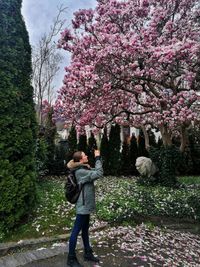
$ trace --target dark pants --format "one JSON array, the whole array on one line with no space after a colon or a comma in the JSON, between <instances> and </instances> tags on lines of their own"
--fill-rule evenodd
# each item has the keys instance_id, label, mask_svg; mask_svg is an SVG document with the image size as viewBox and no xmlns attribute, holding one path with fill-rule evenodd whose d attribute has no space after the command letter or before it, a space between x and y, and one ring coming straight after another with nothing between
<instances>
[{"instance_id":1,"label":"dark pants","mask_svg":"<svg viewBox=\"0 0 200 267\"><path fill-rule=\"evenodd\" d=\"M72 231L69 242L69 255L75 255L75 250L77 242L77 238L81 230L82 230L82 237L85 251L90 249L89 236L89 226L90 216L88 213L87 215L77 214L73 229L72 230Z\"/></svg>"}]
</instances>

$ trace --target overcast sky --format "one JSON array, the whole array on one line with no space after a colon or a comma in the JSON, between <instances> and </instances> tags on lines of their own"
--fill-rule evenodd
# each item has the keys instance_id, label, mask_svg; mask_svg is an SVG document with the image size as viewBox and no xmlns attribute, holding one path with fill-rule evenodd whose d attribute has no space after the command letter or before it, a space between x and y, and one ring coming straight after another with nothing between
<instances>
[{"instance_id":1,"label":"overcast sky","mask_svg":"<svg viewBox=\"0 0 200 267\"><path fill-rule=\"evenodd\" d=\"M69 26L71 24L71 20L74 12L80 9L85 8L94 8L96 4L96 0L23 0L22 7L22 13L24 17L27 29L29 33L30 41L31 45L36 44L42 34L49 31L51 25L53 20L56 16L57 12L57 7L61 5L67 8L65 16L66 22L66 26ZM62 53L65 57L62 66L61 64L61 69L56 79L55 84L58 90L62 84L62 80L64 76L64 67L69 64L69 57L66 53Z\"/></svg>"}]
</instances>

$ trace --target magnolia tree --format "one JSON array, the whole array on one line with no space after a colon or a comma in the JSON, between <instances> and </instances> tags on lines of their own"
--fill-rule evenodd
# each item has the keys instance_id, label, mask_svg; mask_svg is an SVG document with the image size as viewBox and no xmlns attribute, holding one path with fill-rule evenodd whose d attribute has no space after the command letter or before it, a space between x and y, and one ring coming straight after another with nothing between
<instances>
[{"instance_id":1,"label":"magnolia tree","mask_svg":"<svg viewBox=\"0 0 200 267\"><path fill-rule=\"evenodd\" d=\"M86 125L102 128L107 123L113 121L123 125L128 125L142 128L151 126L158 127L161 133L164 147L171 146L173 134L180 135L181 149L183 151L186 143L186 132L188 127L197 122L198 118L197 110L199 97L197 93L200 82L200 40L199 36L200 28L200 6L198 0L99 0L95 10L80 10L74 14L74 18L72 22L73 28L63 31L58 46L72 53L71 63L66 69L66 74L55 105L55 118L61 118L76 123L78 129Z\"/></svg>"}]
</instances>

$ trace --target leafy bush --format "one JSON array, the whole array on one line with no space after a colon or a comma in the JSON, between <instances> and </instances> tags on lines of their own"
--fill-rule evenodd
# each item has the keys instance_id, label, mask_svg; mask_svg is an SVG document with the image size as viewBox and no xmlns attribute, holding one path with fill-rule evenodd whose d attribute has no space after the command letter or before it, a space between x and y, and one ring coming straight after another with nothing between
<instances>
[{"instance_id":1,"label":"leafy bush","mask_svg":"<svg viewBox=\"0 0 200 267\"><path fill-rule=\"evenodd\" d=\"M177 147L173 146L167 147L162 146L161 148L153 148L153 146L150 150L150 157L154 163L155 163L159 170L159 174L154 182L163 186L175 187L178 186L177 178L176 177L177 169L180 163L181 159L181 155Z\"/></svg>"},{"instance_id":2,"label":"leafy bush","mask_svg":"<svg viewBox=\"0 0 200 267\"><path fill-rule=\"evenodd\" d=\"M137 182L139 185L148 186L157 186L159 183L159 174L158 172L152 176L140 176L137 178Z\"/></svg>"}]
</instances>

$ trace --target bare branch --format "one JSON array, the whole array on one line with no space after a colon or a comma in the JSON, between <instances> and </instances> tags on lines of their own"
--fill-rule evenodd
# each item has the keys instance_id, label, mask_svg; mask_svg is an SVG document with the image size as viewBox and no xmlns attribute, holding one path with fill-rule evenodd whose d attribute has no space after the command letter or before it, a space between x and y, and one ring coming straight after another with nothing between
<instances>
[{"instance_id":1,"label":"bare branch","mask_svg":"<svg viewBox=\"0 0 200 267\"><path fill-rule=\"evenodd\" d=\"M57 74L59 69L59 65L62 61L62 57L57 49L57 45L55 44L54 39L62 29L66 21L61 17L65 12L67 8L61 5L58 9L58 13L53 21L49 32L43 34L36 45L32 48L33 52L32 55L33 77L32 82L34 89L34 93L35 101L37 105L39 123L42 124L42 118L41 114L42 104L44 98L48 99L51 103L54 93L53 91L55 86L53 84L54 79Z\"/></svg>"}]
</instances>

